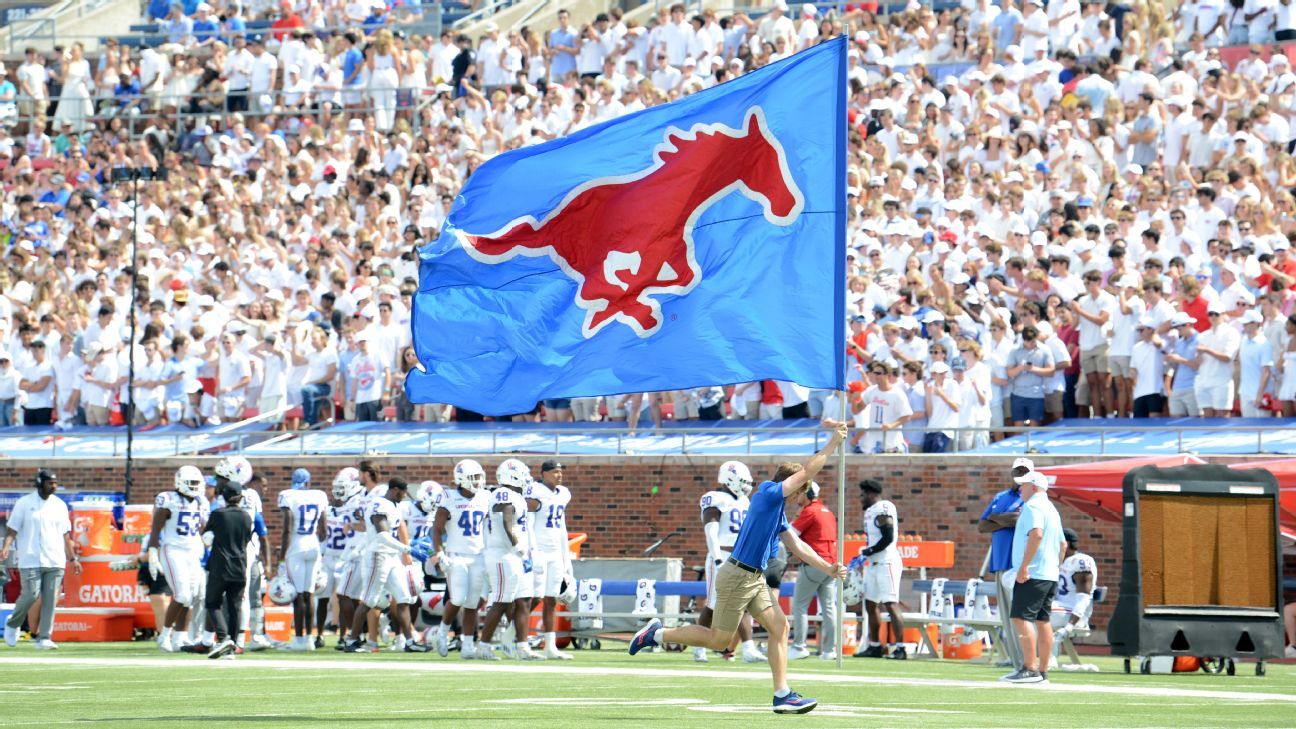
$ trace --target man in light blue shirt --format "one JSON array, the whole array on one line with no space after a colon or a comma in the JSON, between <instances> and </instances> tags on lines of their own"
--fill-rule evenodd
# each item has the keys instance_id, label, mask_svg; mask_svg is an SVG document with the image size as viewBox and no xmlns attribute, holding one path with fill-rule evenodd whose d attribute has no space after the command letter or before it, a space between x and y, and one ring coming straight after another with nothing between
<instances>
[{"instance_id":1,"label":"man in light blue shirt","mask_svg":"<svg viewBox=\"0 0 1296 729\"><path fill-rule=\"evenodd\" d=\"M1050 615L1060 573L1060 564L1064 558L1065 542L1060 516L1048 497L1048 480L1043 474L1033 471L1014 480L1021 485L1022 509L1015 526L1012 548L1012 562L1016 577L1010 613L1020 641L1024 666L1001 680L1012 683L1032 684L1047 683L1047 670L1053 639Z\"/></svg>"},{"instance_id":2,"label":"man in light blue shirt","mask_svg":"<svg viewBox=\"0 0 1296 729\"><path fill-rule=\"evenodd\" d=\"M782 463L771 479L760 484L751 494L749 508L729 558L718 570L715 577L716 600L710 627L691 625L666 629L660 619L653 619L635 635L628 651L633 656L646 648L672 643L722 650L729 646L745 613L750 614L769 632L768 659L774 686L773 712L784 714L802 714L813 710L817 702L790 690L787 679L787 618L766 583L763 573L780 542L804 563L834 577L845 577L846 569L841 563L831 564L818 555L791 530L785 512L787 501L806 491L828 458L844 440L848 432L846 424L825 420L823 425L833 432L826 446L805 464Z\"/></svg>"}]
</instances>

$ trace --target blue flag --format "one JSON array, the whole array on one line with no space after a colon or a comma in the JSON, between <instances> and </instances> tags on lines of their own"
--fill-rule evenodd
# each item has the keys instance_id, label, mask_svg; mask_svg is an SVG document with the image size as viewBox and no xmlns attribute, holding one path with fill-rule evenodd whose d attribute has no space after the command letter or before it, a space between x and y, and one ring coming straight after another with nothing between
<instances>
[{"instance_id":1,"label":"blue flag","mask_svg":"<svg viewBox=\"0 0 1296 729\"><path fill-rule=\"evenodd\" d=\"M413 304L413 343L423 370L411 370L405 384L411 402L444 402L489 415L529 412L539 400L680 389L770 379L790 380L808 387L844 389L846 40L838 38L705 91L578 131L571 136L499 155L476 170L455 201L439 238L420 250L420 287Z\"/></svg>"}]
</instances>

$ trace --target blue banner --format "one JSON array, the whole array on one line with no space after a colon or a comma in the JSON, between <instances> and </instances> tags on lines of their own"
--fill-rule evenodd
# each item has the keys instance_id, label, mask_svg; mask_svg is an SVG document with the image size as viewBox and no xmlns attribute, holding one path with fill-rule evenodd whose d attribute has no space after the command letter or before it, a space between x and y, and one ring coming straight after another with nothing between
<instances>
[{"instance_id":1,"label":"blue banner","mask_svg":"<svg viewBox=\"0 0 1296 729\"><path fill-rule=\"evenodd\" d=\"M838 38L710 89L542 144L501 154L476 170L457 198L439 238L421 249L420 285L412 312L413 343L424 371L412 370L405 385L413 402L446 402L492 416L530 411L539 400L677 389L769 379L792 380L808 387L843 389L845 222L845 38Z\"/></svg>"}]
</instances>

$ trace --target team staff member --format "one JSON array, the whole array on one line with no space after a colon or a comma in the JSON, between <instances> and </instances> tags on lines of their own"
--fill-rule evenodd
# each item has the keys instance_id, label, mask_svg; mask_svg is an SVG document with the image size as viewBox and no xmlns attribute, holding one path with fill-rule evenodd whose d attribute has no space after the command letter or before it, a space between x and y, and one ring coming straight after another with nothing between
<instances>
[{"instance_id":1,"label":"team staff member","mask_svg":"<svg viewBox=\"0 0 1296 729\"><path fill-rule=\"evenodd\" d=\"M991 545L987 571L994 577L997 590L998 615L1001 621L1001 640L1013 668L1018 670L1024 665L1021 648L1016 639L1016 633L1009 616L1011 608L1011 597L1015 576L1012 572L1012 544L1014 529L1022 507L1020 489L1014 479L1010 488L996 494L981 516L979 532L991 534ZM1033 462L1026 458L1017 458L1012 465L1011 477L1015 479L1034 470Z\"/></svg>"},{"instance_id":2,"label":"team staff member","mask_svg":"<svg viewBox=\"0 0 1296 729\"><path fill-rule=\"evenodd\" d=\"M837 582L834 576L809 564L802 564L798 570L792 605L795 632L794 643L788 653L788 660L797 660L808 657L810 653L807 647L808 619L807 613L811 599L817 597L822 621L817 632L820 650L819 657L825 660L836 660ZM795 497L801 511L792 524L792 528L806 545L827 563L835 563L837 555L837 518L820 498L820 489L817 483L811 482L809 489Z\"/></svg>"},{"instance_id":3,"label":"team staff member","mask_svg":"<svg viewBox=\"0 0 1296 729\"><path fill-rule=\"evenodd\" d=\"M58 647L51 639L55 610L66 565L70 554L73 572L80 574L81 566L70 536L72 527L67 504L55 495L58 485L57 475L44 468L37 472L34 483L35 491L18 499L7 521L6 534L0 549L0 563L5 563L16 547L16 561L21 580L21 594L4 628L4 640L9 647L16 646L18 632L38 596L41 600L40 621L34 648L41 650L52 650Z\"/></svg>"},{"instance_id":4,"label":"team staff member","mask_svg":"<svg viewBox=\"0 0 1296 729\"><path fill-rule=\"evenodd\" d=\"M1048 661L1052 648L1051 607L1057 590L1061 563L1064 559L1066 547L1060 516L1048 497L1048 481L1044 475L1033 471L1014 480L1021 485L1023 508L1015 527L1012 550L1014 571L1016 575L1012 601L1011 616L1021 642L1024 664L1022 668L1002 678L1011 683L1047 684Z\"/></svg>"},{"instance_id":5,"label":"team staff member","mask_svg":"<svg viewBox=\"0 0 1296 729\"><path fill-rule=\"evenodd\" d=\"M800 696L789 688L786 675L787 653L787 618L772 596L762 574L781 541L788 551L806 563L837 578L846 576L845 566L823 560L792 532L785 513L787 500L805 491L831 454L846 438L848 430L844 423L826 420L822 424L834 432L825 447L804 465L793 463L781 463L771 480L762 483L752 494L749 510L729 559L718 571L716 580L717 601L710 628L695 625L665 629L661 620L654 618L634 636L629 649L631 656L646 648L671 643L721 650L730 644L744 613L754 615L768 633L768 659L774 686L773 712L805 714L818 705L816 700Z\"/></svg>"},{"instance_id":6,"label":"team staff member","mask_svg":"<svg viewBox=\"0 0 1296 729\"><path fill-rule=\"evenodd\" d=\"M247 587L248 553L253 531L253 518L240 506L244 491L238 484L223 479L220 490L225 506L211 513L204 529L203 540L211 549L207 565L207 579L204 603L207 616L207 629L216 634L208 657L214 659L231 656L237 648L229 632L241 625L241 605Z\"/></svg>"}]
</instances>

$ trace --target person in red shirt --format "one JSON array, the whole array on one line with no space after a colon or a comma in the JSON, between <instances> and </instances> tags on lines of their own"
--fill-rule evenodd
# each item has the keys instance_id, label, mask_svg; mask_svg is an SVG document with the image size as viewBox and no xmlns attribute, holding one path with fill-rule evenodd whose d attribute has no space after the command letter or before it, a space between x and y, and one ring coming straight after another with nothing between
<instances>
[{"instance_id":1,"label":"person in red shirt","mask_svg":"<svg viewBox=\"0 0 1296 729\"><path fill-rule=\"evenodd\" d=\"M1296 290L1296 264L1289 252L1290 244L1287 240L1281 240L1273 245L1273 257L1269 262L1260 262L1261 274L1255 278L1256 287L1270 289L1272 281L1277 280L1280 285Z\"/></svg>"},{"instance_id":2,"label":"person in red shirt","mask_svg":"<svg viewBox=\"0 0 1296 729\"><path fill-rule=\"evenodd\" d=\"M305 27L304 21L294 8L293 3L287 0L281 3L281 8L274 13L278 16L271 24L272 34L275 39L282 43L288 35L291 30Z\"/></svg>"},{"instance_id":3,"label":"person in red shirt","mask_svg":"<svg viewBox=\"0 0 1296 729\"><path fill-rule=\"evenodd\" d=\"M1178 309L1196 319L1197 323L1193 325L1200 334L1210 328L1209 319L1207 315L1208 302L1201 294L1201 286L1193 276L1185 276L1180 282L1178 295L1180 300Z\"/></svg>"},{"instance_id":4,"label":"person in red shirt","mask_svg":"<svg viewBox=\"0 0 1296 729\"><path fill-rule=\"evenodd\" d=\"M782 419L783 399L781 390L777 382L773 380L766 380L761 382L761 393L760 418L765 419Z\"/></svg>"},{"instance_id":5,"label":"person in red shirt","mask_svg":"<svg viewBox=\"0 0 1296 729\"><path fill-rule=\"evenodd\" d=\"M811 653L807 647L808 621L807 613L812 598L818 598L819 614L824 618L818 631L819 657L824 660L836 660L837 581L834 576L803 563L798 570L792 605L792 615L794 631L794 643L789 649L788 660L807 658ZM837 562L837 519L820 498L819 484L812 482L807 490L797 496L795 506L801 510L791 525L803 542L822 558L833 563Z\"/></svg>"}]
</instances>

